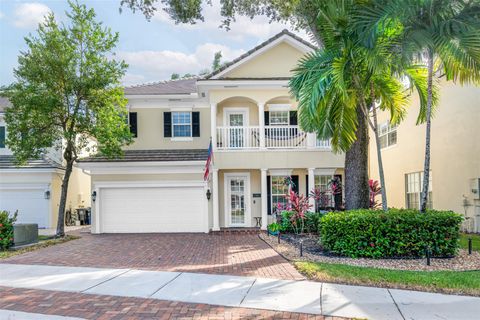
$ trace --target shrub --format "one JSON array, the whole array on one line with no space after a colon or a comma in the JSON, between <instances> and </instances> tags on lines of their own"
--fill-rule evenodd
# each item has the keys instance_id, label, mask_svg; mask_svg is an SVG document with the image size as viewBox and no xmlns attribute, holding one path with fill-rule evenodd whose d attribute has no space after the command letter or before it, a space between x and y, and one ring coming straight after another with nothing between
<instances>
[{"instance_id":1,"label":"shrub","mask_svg":"<svg viewBox=\"0 0 480 320\"><path fill-rule=\"evenodd\" d=\"M16 212L12 215L10 215L8 211L0 211L0 250L4 250L8 249L12 244L13 246L13 225L16 220L17 216L17 212Z\"/></svg>"},{"instance_id":2,"label":"shrub","mask_svg":"<svg viewBox=\"0 0 480 320\"><path fill-rule=\"evenodd\" d=\"M443 257L454 256L458 248L460 227L463 217L451 211L436 211L432 210L422 213L417 210L391 209L387 212L372 210L353 210L341 213L337 212L328 213L322 218L319 227L321 231L321 244L323 248L334 253L351 257L385 258L400 257L423 257L427 246L431 248L432 256Z\"/></svg>"},{"instance_id":3,"label":"shrub","mask_svg":"<svg viewBox=\"0 0 480 320\"><path fill-rule=\"evenodd\" d=\"M318 228L320 221L321 217L322 217L326 214L324 213L307 212L304 216L304 231L308 233L318 233ZM293 225L292 220L294 216L294 212L290 211L283 211L281 214L280 223L279 221L280 229L281 233L295 233L295 229ZM297 226L299 223L297 221Z\"/></svg>"}]
</instances>

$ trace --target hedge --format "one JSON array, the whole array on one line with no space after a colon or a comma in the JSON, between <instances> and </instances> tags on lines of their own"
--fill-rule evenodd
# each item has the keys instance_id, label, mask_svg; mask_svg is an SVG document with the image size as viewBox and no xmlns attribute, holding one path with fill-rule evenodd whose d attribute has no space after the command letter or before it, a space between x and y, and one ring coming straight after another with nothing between
<instances>
[{"instance_id":1,"label":"hedge","mask_svg":"<svg viewBox=\"0 0 480 320\"><path fill-rule=\"evenodd\" d=\"M8 214L10 213L6 211L0 211L0 250L4 250L8 249L12 244L13 246L13 224L15 223L17 216L17 212L16 212L12 215Z\"/></svg>"},{"instance_id":2,"label":"hedge","mask_svg":"<svg viewBox=\"0 0 480 320\"><path fill-rule=\"evenodd\" d=\"M320 242L324 250L340 255L352 257L385 258L414 257L424 257L426 253L426 248L429 247L433 257L450 257L456 254L459 243L459 234L462 216L451 211L438 211L432 210L422 213L417 210L403 209L390 209L386 212L378 210L354 210L343 212L331 212L321 218L319 226L320 234Z\"/></svg>"}]
</instances>

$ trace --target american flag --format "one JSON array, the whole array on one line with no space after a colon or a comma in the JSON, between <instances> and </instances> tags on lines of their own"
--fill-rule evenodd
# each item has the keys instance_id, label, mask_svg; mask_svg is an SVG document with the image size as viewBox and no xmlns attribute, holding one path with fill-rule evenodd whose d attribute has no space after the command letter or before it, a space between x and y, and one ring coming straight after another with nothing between
<instances>
[{"instance_id":1,"label":"american flag","mask_svg":"<svg viewBox=\"0 0 480 320\"><path fill-rule=\"evenodd\" d=\"M209 180L210 168L213 158L213 150L212 141L210 138L210 142L208 150L208 156L205 167L204 180L205 181Z\"/></svg>"}]
</instances>

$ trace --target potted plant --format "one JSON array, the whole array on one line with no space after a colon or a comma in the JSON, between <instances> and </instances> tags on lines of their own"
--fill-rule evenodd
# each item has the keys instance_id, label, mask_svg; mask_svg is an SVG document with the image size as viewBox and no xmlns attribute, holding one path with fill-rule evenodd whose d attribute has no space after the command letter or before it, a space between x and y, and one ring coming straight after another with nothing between
<instances>
[{"instance_id":1,"label":"potted plant","mask_svg":"<svg viewBox=\"0 0 480 320\"><path fill-rule=\"evenodd\" d=\"M267 230L270 235L277 236L280 231L280 225L278 223L274 222L275 223L272 223L267 226Z\"/></svg>"}]
</instances>

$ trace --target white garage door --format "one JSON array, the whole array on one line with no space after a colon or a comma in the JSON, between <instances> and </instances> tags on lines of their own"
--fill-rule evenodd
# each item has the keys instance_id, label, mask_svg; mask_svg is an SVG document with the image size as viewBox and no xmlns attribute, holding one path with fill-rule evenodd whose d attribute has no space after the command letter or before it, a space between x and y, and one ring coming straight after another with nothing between
<instances>
[{"instance_id":1,"label":"white garage door","mask_svg":"<svg viewBox=\"0 0 480 320\"><path fill-rule=\"evenodd\" d=\"M100 190L100 232L107 233L136 233L159 232L205 232L206 226L206 215L204 211L206 198L202 187L132 187L130 188L106 188Z\"/></svg>"},{"instance_id":2,"label":"white garage door","mask_svg":"<svg viewBox=\"0 0 480 320\"><path fill-rule=\"evenodd\" d=\"M37 223L39 228L48 228L48 218L50 214L49 209L49 200L45 199L43 189L0 189L0 210L6 210L13 214L17 209L18 211L17 223Z\"/></svg>"}]
</instances>

